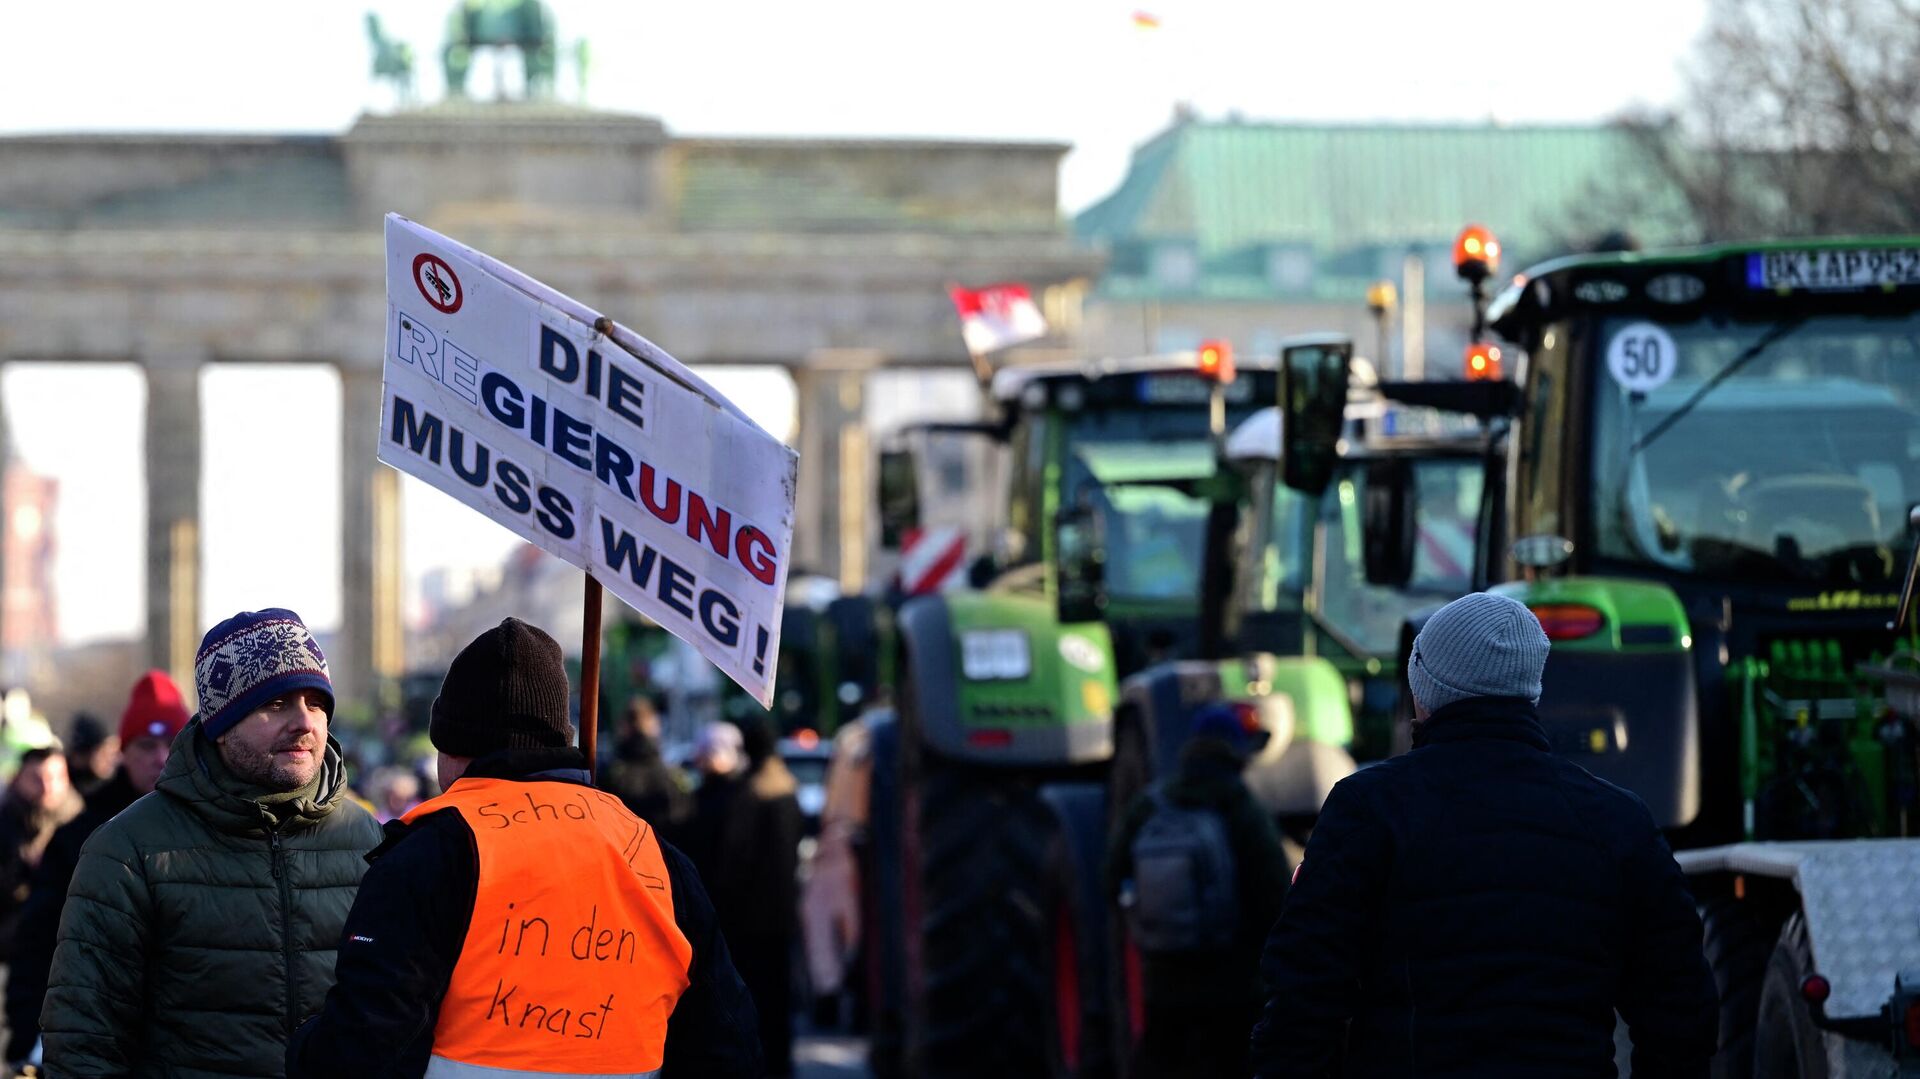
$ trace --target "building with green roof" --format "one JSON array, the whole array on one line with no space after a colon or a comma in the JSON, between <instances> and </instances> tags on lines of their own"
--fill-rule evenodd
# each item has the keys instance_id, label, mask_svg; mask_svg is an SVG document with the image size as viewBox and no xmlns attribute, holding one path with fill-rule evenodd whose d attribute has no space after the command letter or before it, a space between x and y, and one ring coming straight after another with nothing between
<instances>
[{"instance_id":1,"label":"building with green roof","mask_svg":"<svg viewBox=\"0 0 1920 1079\"><path fill-rule=\"evenodd\" d=\"M1323 124L1208 121L1185 115L1137 149L1120 187L1077 215L1076 237L1105 255L1106 270L1086 302L1084 331L1090 348L1119 352L1186 348L1204 338L1225 337L1242 349L1269 354L1285 334L1334 329L1353 333L1368 355L1378 353L1378 327L1364 305L1370 283L1392 280L1405 302L1410 284L1423 287L1401 310L1424 316L1424 354L1452 363L1465 341L1469 318L1466 287L1453 274L1450 248L1461 227L1474 222L1490 227L1506 247L1503 272L1581 247L1605 232L1623 228L1648 245L1687 238L1678 196L1655 183L1633 135L1609 125ZM1404 347L1397 311L1389 349L1396 364Z\"/></svg>"}]
</instances>

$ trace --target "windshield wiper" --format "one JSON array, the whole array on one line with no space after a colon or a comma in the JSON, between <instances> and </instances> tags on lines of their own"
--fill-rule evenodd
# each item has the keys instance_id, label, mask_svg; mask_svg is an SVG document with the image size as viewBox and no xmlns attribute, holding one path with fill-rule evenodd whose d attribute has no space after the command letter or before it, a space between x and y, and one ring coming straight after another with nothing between
<instances>
[{"instance_id":1,"label":"windshield wiper","mask_svg":"<svg viewBox=\"0 0 1920 1079\"><path fill-rule=\"evenodd\" d=\"M1695 408L1705 396L1776 342L1804 325L1808 318L1803 316L1778 323L1707 380L1676 409L1635 442L1629 450L1629 458L1642 452Z\"/></svg>"}]
</instances>

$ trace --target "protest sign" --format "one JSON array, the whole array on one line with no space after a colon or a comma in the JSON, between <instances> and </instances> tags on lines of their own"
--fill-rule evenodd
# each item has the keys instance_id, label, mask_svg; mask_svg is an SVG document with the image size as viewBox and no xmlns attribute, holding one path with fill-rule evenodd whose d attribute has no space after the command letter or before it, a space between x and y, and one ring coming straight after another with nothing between
<instances>
[{"instance_id":1,"label":"protest sign","mask_svg":"<svg viewBox=\"0 0 1920 1079\"><path fill-rule=\"evenodd\" d=\"M791 539L797 455L671 356L633 332L499 261L392 213L386 219L388 313L379 460L428 483L600 581L608 590L689 643L766 706L771 704Z\"/></svg>"}]
</instances>

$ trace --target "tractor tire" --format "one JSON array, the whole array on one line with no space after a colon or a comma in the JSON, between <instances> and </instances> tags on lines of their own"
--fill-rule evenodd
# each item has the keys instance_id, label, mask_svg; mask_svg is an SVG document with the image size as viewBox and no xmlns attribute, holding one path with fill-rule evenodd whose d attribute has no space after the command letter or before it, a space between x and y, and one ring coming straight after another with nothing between
<instances>
[{"instance_id":1,"label":"tractor tire","mask_svg":"<svg viewBox=\"0 0 1920 1079\"><path fill-rule=\"evenodd\" d=\"M1806 975L1814 971L1803 915L1796 913L1788 920L1769 959L1759 997L1753 1049L1754 1079L1895 1079L1899 1065L1884 1047L1827 1033L1816 1027L1799 987Z\"/></svg>"},{"instance_id":2,"label":"tractor tire","mask_svg":"<svg viewBox=\"0 0 1920 1079\"><path fill-rule=\"evenodd\" d=\"M901 811L901 728L892 715L869 718L872 760L867 844L864 848L862 953L865 960L869 1068L876 1079L901 1079L905 1074L907 974L903 941L907 930L903 917L903 835Z\"/></svg>"},{"instance_id":3,"label":"tractor tire","mask_svg":"<svg viewBox=\"0 0 1920 1079\"><path fill-rule=\"evenodd\" d=\"M1048 1043L1050 1079L1111 1079L1114 1073L1107 982L1109 904L1105 888L1106 790L1098 782L1058 782L1041 787L1040 796L1053 818L1052 837L1047 856L1049 889L1052 1006Z\"/></svg>"},{"instance_id":4,"label":"tractor tire","mask_svg":"<svg viewBox=\"0 0 1920 1079\"><path fill-rule=\"evenodd\" d=\"M1719 1030L1717 1048L1710 1070L1712 1079L1751 1079L1754 1075L1754 1037L1761 992L1776 934L1756 915L1751 905L1728 894L1711 897L1699 906L1704 929L1704 947L1719 995Z\"/></svg>"},{"instance_id":5,"label":"tractor tire","mask_svg":"<svg viewBox=\"0 0 1920 1079\"><path fill-rule=\"evenodd\" d=\"M1030 783L1021 779L924 755L918 781L918 895L908 906L919 910L918 999L910 1030L910 1066L917 1079L1045 1075L1053 993L1050 977L1051 916L1047 903L1047 853L1052 840L1050 815Z\"/></svg>"},{"instance_id":6,"label":"tractor tire","mask_svg":"<svg viewBox=\"0 0 1920 1079\"><path fill-rule=\"evenodd\" d=\"M1132 941L1126 919L1117 905L1108 900L1106 984L1107 1009L1111 1046L1109 1054L1116 1079L1128 1079L1143 1031L1144 1019L1144 990L1139 951ZM1107 843L1120 833L1127 812L1135 799L1155 782L1150 733L1145 729L1146 720L1133 709L1124 706L1116 713L1115 752L1107 777Z\"/></svg>"}]
</instances>

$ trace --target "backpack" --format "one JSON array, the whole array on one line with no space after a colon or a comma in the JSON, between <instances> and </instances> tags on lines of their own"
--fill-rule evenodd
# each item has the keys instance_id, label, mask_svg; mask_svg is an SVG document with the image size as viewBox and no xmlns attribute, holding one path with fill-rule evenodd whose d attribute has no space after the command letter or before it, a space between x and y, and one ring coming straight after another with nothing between
<instances>
[{"instance_id":1,"label":"backpack","mask_svg":"<svg viewBox=\"0 0 1920 1079\"><path fill-rule=\"evenodd\" d=\"M1130 925L1137 944L1144 952L1175 953L1226 949L1233 944L1239 921L1236 864L1222 815L1211 808L1176 805L1158 786L1149 795L1154 808L1130 845L1134 863L1134 891Z\"/></svg>"}]
</instances>

